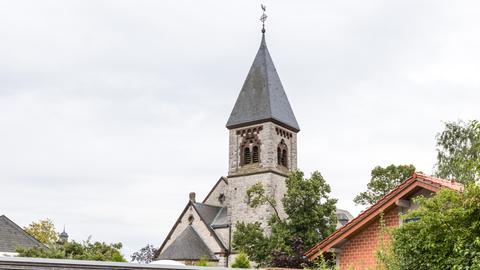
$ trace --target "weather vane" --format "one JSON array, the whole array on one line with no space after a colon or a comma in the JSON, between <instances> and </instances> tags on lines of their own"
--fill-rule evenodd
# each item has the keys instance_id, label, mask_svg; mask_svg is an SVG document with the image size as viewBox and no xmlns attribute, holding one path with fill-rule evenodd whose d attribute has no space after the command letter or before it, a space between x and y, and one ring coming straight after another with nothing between
<instances>
[{"instance_id":1,"label":"weather vane","mask_svg":"<svg viewBox=\"0 0 480 270\"><path fill-rule=\"evenodd\" d=\"M262 33L265 33L265 22L267 18L267 15L265 14L266 8L266 6L262 4L261 3L261 7L263 11L262 17L261 15L260 20L262 23Z\"/></svg>"}]
</instances>

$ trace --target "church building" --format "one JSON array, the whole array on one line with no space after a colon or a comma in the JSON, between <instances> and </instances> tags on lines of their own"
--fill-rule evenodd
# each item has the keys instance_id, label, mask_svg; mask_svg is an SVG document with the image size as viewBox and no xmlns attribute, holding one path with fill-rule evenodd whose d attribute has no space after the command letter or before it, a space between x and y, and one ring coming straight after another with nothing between
<instances>
[{"instance_id":1,"label":"church building","mask_svg":"<svg viewBox=\"0 0 480 270\"><path fill-rule=\"evenodd\" d=\"M262 36L260 46L226 125L229 132L229 161L228 176L219 178L205 199L198 201L194 193L190 193L189 200L173 227L156 254L156 260L174 260L189 264L193 264L202 258L215 262L220 266L230 266L234 255L230 244L236 223L240 221L248 223L259 222L265 227L274 210L268 206L252 208L248 205L247 189L258 182L262 183L267 193L275 198L279 205L279 216L286 217L281 201L286 191L285 180L289 172L297 169L297 135L300 129L267 47L265 37L265 29L262 29ZM353 218L347 211L339 210L337 214L342 224Z\"/></svg>"}]
</instances>

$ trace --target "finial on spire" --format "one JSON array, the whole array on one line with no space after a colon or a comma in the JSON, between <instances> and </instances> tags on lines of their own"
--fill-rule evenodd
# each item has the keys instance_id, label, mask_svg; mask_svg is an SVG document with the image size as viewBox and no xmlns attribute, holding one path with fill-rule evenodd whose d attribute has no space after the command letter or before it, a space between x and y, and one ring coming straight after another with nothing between
<instances>
[{"instance_id":1,"label":"finial on spire","mask_svg":"<svg viewBox=\"0 0 480 270\"><path fill-rule=\"evenodd\" d=\"M265 12L266 10L266 6L262 4L261 3L261 7L263 11L262 17L261 15L260 20L262 23L262 32L264 35L265 31L265 22L268 16L267 16Z\"/></svg>"}]
</instances>

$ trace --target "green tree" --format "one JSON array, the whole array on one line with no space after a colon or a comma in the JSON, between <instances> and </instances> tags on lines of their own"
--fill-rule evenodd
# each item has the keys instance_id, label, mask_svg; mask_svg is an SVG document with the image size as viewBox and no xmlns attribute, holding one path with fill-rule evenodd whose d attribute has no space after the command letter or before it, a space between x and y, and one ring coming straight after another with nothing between
<instances>
[{"instance_id":1,"label":"green tree","mask_svg":"<svg viewBox=\"0 0 480 270\"><path fill-rule=\"evenodd\" d=\"M149 263L153 261L155 257L155 252L156 254L157 250L153 245L149 244L146 245L146 246L142 248L138 251L133 253L130 257L131 257L131 262L145 263Z\"/></svg>"},{"instance_id":2,"label":"green tree","mask_svg":"<svg viewBox=\"0 0 480 270\"><path fill-rule=\"evenodd\" d=\"M312 246L334 231L336 224L336 199L330 198L331 189L319 172L313 172L310 178L305 178L303 172L297 171L291 173L286 180L287 190L282 201L287 218L282 219L277 208L277 203L274 198L266 193L263 186L258 183L252 186L247 192L251 207L257 207L261 205L268 205L273 208L274 212L268 223L270 233L265 234L259 223L249 224L237 223L233 238L233 249L244 252L254 261L261 266L291 267L296 268L302 267L308 262L303 255L307 248Z\"/></svg>"},{"instance_id":3,"label":"green tree","mask_svg":"<svg viewBox=\"0 0 480 270\"><path fill-rule=\"evenodd\" d=\"M354 198L354 203L362 205L371 205L373 204L411 176L416 170L415 166L411 165L402 165L396 166L392 164L384 168L379 166L375 167L371 172L371 179L367 186L367 191L362 192Z\"/></svg>"},{"instance_id":4,"label":"green tree","mask_svg":"<svg viewBox=\"0 0 480 270\"><path fill-rule=\"evenodd\" d=\"M201 266L205 267L208 266L209 262L209 260L207 256L201 256L199 261L197 261L195 265L197 266Z\"/></svg>"},{"instance_id":5,"label":"green tree","mask_svg":"<svg viewBox=\"0 0 480 270\"><path fill-rule=\"evenodd\" d=\"M251 265L247 255L245 253L241 252L236 257L232 265L232 268L251 268Z\"/></svg>"},{"instance_id":6,"label":"green tree","mask_svg":"<svg viewBox=\"0 0 480 270\"><path fill-rule=\"evenodd\" d=\"M437 134L437 153L436 176L443 178L452 178L461 183L467 183L480 180L480 122L476 120L466 122L462 121L445 123L445 130L441 133Z\"/></svg>"},{"instance_id":7,"label":"green tree","mask_svg":"<svg viewBox=\"0 0 480 270\"><path fill-rule=\"evenodd\" d=\"M122 244L120 243L107 244L103 242L91 242L89 238L81 243L73 241L63 242L59 242L47 245L47 248L43 247L22 248L16 249L20 257L31 257L48 258L67 259L84 260L105 261L126 262L120 251Z\"/></svg>"},{"instance_id":8,"label":"green tree","mask_svg":"<svg viewBox=\"0 0 480 270\"><path fill-rule=\"evenodd\" d=\"M336 205L337 199L330 198L331 188L320 173L317 171L311 174L311 178L304 178L303 172L297 171L290 174L286 181L287 191L283 200L284 210L288 216L287 223L287 227L293 236L299 236L307 247L311 247L329 235L335 230L337 222L336 213Z\"/></svg>"},{"instance_id":9,"label":"green tree","mask_svg":"<svg viewBox=\"0 0 480 270\"><path fill-rule=\"evenodd\" d=\"M47 219L32 223L24 228L26 232L33 236L45 245L41 247L23 248L18 248L17 251L21 257L33 257L46 258L69 259L84 260L107 261L126 262L120 251L122 247L122 243L107 244L103 242L91 242L89 238L81 243L74 241L60 241L58 232L56 232L54 224L50 219Z\"/></svg>"},{"instance_id":10,"label":"green tree","mask_svg":"<svg viewBox=\"0 0 480 270\"><path fill-rule=\"evenodd\" d=\"M408 270L412 269L419 270L453 269L458 270L480 270L480 185L470 184L465 187L464 193L448 189L441 190L431 198L420 197L416 201L418 208L401 217L405 221L409 220L413 222L405 222L398 228L393 230L392 237L392 245L394 256L397 260L395 269Z\"/></svg>"},{"instance_id":11,"label":"green tree","mask_svg":"<svg viewBox=\"0 0 480 270\"><path fill-rule=\"evenodd\" d=\"M47 245L52 244L53 244L59 241L59 235L56 231L55 227L53 223L50 219L46 219L44 220L40 220L36 222L33 222L24 228L25 231L30 235L34 237L42 243Z\"/></svg>"},{"instance_id":12,"label":"green tree","mask_svg":"<svg viewBox=\"0 0 480 270\"><path fill-rule=\"evenodd\" d=\"M233 248L247 254L249 258L258 263L266 262L268 259L271 247L271 243L266 235L265 235L258 222L254 223L250 223L238 222L236 225L236 229L233 236Z\"/></svg>"}]
</instances>

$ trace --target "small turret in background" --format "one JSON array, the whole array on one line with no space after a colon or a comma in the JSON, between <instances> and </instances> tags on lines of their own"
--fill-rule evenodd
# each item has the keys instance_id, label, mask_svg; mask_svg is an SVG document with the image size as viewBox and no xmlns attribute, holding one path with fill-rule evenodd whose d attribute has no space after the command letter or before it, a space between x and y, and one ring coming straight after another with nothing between
<instances>
[{"instance_id":1,"label":"small turret in background","mask_svg":"<svg viewBox=\"0 0 480 270\"><path fill-rule=\"evenodd\" d=\"M65 225L63 231L63 232L59 234L60 241L64 243L68 241L68 239L69 235L67 234L65 230Z\"/></svg>"}]
</instances>

